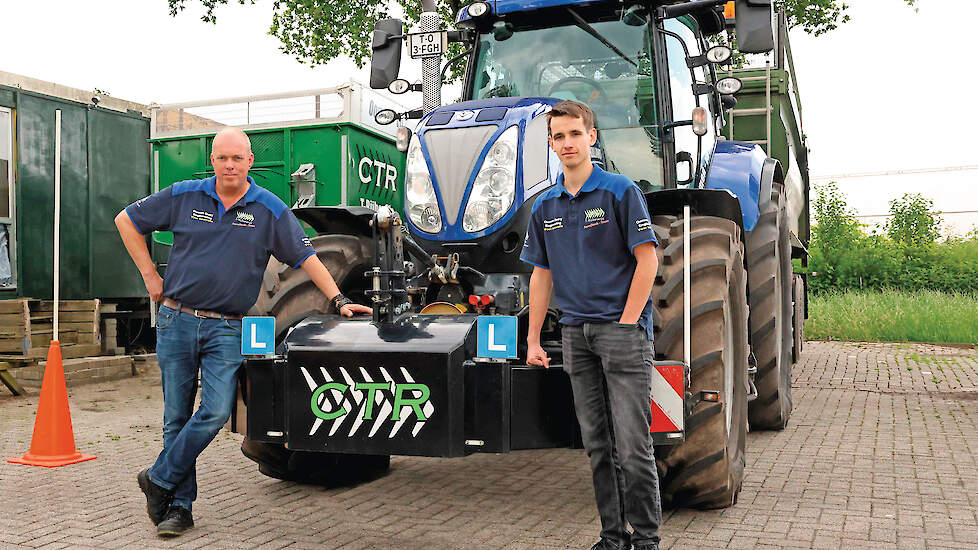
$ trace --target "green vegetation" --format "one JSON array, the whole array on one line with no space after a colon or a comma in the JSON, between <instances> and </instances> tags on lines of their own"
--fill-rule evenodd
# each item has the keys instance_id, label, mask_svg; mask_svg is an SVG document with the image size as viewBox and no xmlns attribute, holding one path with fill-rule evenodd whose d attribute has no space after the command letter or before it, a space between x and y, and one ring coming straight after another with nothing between
<instances>
[{"instance_id":1,"label":"green vegetation","mask_svg":"<svg viewBox=\"0 0 978 550\"><path fill-rule=\"evenodd\" d=\"M874 291L847 290L813 295L809 307L810 316L805 327L806 337L810 339L827 339L849 341L872 341L978 343L978 293L948 293L930 290L910 292L892 290Z\"/></svg>"},{"instance_id":2,"label":"green vegetation","mask_svg":"<svg viewBox=\"0 0 978 550\"><path fill-rule=\"evenodd\" d=\"M896 289L903 291L931 290L945 292L978 293L978 230L963 238L939 239L940 214L932 211L933 203L918 194L909 194L890 203L891 216L882 234L872 231L868 234L847 205L844 196L833 182L817 188L812 211L818 224L813 227L808 281L810 290L816 294L849 290L873 290Z\"/></svg>"},{"instance_id":3,"label":"green vegetation","mask_svg":"<svg viewBox=\"0 0 978 550\"><path fill-rule=\"evenodd\" d=\"M867 233L835 184L831 183L817 188L812 206L817 225L813 226L808 277L811 301L806 336L813 339L868 341L978 343L978 230L963 238L940 238L940 214L932 211L933 203L918 194L909 194L890 202L890 218L881 232L874 230Z\"/></svg>"}]
</instances>

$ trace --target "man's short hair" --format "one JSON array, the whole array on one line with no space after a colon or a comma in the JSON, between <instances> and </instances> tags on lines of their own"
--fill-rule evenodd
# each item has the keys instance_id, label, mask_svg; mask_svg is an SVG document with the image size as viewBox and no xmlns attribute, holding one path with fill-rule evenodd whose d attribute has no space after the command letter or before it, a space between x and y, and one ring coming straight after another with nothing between
<instances>
[{"instance_id":1,"label":"man's short hair","mask_svg":"<svg viewBox=\"0 0 978 550\"><path fill-rule=\"evenodd\" d=\"M591 109L585 104L577 101L569 100L563 100L554 106L547 114L548 135L550 135L550 122L553 118L567 116L582 119L585 127L588 131L594 128L595 115Z\"/></svg>"}]
</instances>

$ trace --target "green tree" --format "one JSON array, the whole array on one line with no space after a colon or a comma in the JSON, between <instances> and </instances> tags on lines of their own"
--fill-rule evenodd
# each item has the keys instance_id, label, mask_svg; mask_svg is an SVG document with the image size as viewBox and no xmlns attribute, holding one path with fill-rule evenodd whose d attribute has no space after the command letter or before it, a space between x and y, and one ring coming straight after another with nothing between
<instances>
[{"instance_id":1,"label":"green tree","mask_svg":"<svg viewBox=\"0 0 978 550\"><path fill-rule=\"evenodd\" d=\"M272 0L273 12L269 33L281 41L280 49L300 62L314 66L321 65L339 56L348 56L361 68L370 58L370 38L374 23L378 20L391 17L390 3L365 1L351 2L340 0ZM474 0L439 0L437 4L440 13L445 20L454 21L455 14L465 5L470 4ZM217 22L216 8L229 2L229 0L189 0L190 3L200 3L204 9L201 19L212 24ZM405 23L410 27L419 22L421 11L421 2L402 2ZM171 17L185 9L188 0L168 0ZM240 5L254 5L258 0L236 0Z\"/></svg>"},{"instance_id":2,"label":"green tree","mask_svg":"<svg viewBox=\"0 0 978 550\"><path fill-rule=\"evenodd\" d=\"M940 227L942 220L938 212L933 212L933 201L928 199L917 193L907 193L901 198L890 201L890 211L891 217L886 224L887 235L896 243L910 247L924 246L934 244L940 238Z\"/></svg>"},{"instance_id":3,"label":"green tree","mask_svg":"<svg viewBox=\"0 0 978 550\"><path fill-rule=\"evenodd\" d=\"M835 265L840 254L853 248L856 243L864 238L860 224L856 218L855 213L847 204L845 195L838 189L836 182L830 182L815 188L816 196L812 206L816 223L812 228L812 248L827 265Z\"/></svg>"},{"instance_id":4,"label":"green tree","mask_svg":"<svg viewBox=\"0 0 978 550\"><path fill-rule=\"evenodd\" d=\"M273 14L269 34L281 40L281 50L301 62L315 66L340 56L348 56L361 68L369 58L370 35L375 21L390 16L390 3L365 1L349 2L338 0L273 0ZM777 5L786 12L790 27L799 27L816 36L826 33L849 21L848 5L840 0L778 0ZM215 9L231 0L167 0L172 17L184 10L188 3L200 3L205 10L201 18L204 22L216 23ZM437 0L439 13L448 21L454 21L454 17L463 6L470 4L473 0ZM421 1L401 2L407 23L410 27L418 21L421 10ZM255 4L257 0L236 0L240 5ZM909 5L914 6L918 0L901 0Z\"/></svg>"}]
</instances>

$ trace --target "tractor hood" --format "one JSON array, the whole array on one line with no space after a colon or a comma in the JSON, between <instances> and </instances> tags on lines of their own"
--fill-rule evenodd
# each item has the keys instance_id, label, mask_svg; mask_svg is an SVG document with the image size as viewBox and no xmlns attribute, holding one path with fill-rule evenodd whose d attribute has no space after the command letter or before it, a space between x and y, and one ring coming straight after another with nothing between
<instances>
[{"instance_id":1,"label":"tractor hood","mask_svg":"<svg viewBox=\"0 0 978 550\"><path fill-rule=\"evenodd\" d=\"M416 180L413 175L426 168L434 193L407 194L405 207L410 229L416 236L435 241L462 241L477 239L504 227L524 203L554 183L560 171L559 160L548 147L546 113L560 100L553 98L526 97L522 98L496 98L463 102L440 107L421 119L412 147L419 148L422 155L408 153L408 191ZM437 211L441 223L422 227L412 215L412 203L415 213Z\"/></svg>"}]
</instances>

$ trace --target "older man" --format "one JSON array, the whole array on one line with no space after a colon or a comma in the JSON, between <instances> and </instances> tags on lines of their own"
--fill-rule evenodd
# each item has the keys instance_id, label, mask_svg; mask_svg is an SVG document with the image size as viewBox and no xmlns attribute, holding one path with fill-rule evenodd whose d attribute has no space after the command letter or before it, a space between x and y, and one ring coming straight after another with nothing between
<instances>
[{"instance_id":1,"label":"older man","mask_svg":"<svg viewBox=\"0 0 978 550\"><path fill-rule=\"evenodd\" d=\"M288 265L304 269L341 314L348 316L372 311L345 298L320 260L291 210L277 196L257 185L247 173L255 161L247 135L238 128L225 128L214 137L211 159L216 175L207 179L182 181L127 207L114 218L123 242L142 275L151 300L160 304L157 326L157 354L162 376L164 403L164 447L153 466L138 473L137 480L147 499L147 511L160 536L177 536L193 526L191 506L197 495L195 461L228 419L235 393L237 371L241 364L241 319L257 298L269 252ZM159 276L149 254L144 235L157 230L173 231L174 238L165 278ZM202 403L193 411L199 371Z\"/></svg>"}]
</instances>

